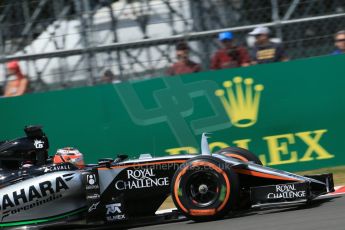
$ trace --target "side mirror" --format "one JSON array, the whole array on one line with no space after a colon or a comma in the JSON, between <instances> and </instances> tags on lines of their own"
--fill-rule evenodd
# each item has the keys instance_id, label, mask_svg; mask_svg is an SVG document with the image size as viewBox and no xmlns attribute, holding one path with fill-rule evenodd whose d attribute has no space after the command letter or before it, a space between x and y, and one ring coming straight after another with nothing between
<instances>
[{"instance_id":1,"label":"side mirror","mask_svg":"<svg viewBox=\"0 0 345 230\"><path fill-rule=\"evenodd\" d=\"M104 167L109 168L111 167L111 164L113 160L112 158L103 158L98 160L98 164L100 167Z\"/></svg>"},{"instance_id":2,"label":"side mirror","mask_svg":"<svg viewBox=\"0 0 345 230\"><path fill-rule=\"evenodd\" d=\"M117 156L113 162L116 163L122 162L123 161L127 159L128 157L128 155L120 154L121 155L117 155Z\"/></svg>"}]
</instances>

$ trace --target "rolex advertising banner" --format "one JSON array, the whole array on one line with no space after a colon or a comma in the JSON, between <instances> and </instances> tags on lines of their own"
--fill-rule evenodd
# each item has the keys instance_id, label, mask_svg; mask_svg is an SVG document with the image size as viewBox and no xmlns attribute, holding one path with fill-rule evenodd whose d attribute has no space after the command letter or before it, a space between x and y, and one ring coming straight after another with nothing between
<instances>
[{"instance_id":1,"label":"rolex advertising banner","mask_svg":"<svg viewBox=\"0 0 345 230\"><path fill-rule=\"evenodd\" d=\"M174 77L165 77L148 80L127 82L113 85L106 85L27 95L21 97L0 99L0 140L9 139L24 135L22 129L27 124L41 124L50 140L50 154L54 154L57 148L69 146L78 148L85 156L87 163L93 163L103 157L114 157L118 154L128 154L132 158L138 157L140 153L149 153L153 156L160 156L184 154L197 154L199 150L201 133L210 132L210 148L213 152L228 146L237 146L248 149L258 155L265 165L293 171L321 168L345 164L344 134L345 130L345 98L343 88L345 84L344 69L345 55L316 58L242 68L205 72Z\"/></svg>"}]
</instances>

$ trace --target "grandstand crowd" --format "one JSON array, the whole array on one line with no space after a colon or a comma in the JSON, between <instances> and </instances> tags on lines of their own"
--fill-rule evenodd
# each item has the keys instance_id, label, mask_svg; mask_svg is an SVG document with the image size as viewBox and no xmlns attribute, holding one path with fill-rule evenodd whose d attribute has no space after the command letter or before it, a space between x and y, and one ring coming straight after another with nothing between
<instances>
[{"instance_id":1,"label":"grandstand crowd","mask_svg":"<svg viewBox=\"0 0 345 230\"><path fill-rule=\"evenodd\" d=\"M249 35L255 37L255 45L250 49L235 43L234 40L235 35L231 32L223 32L218 34L218 39L222 46L221 48L214 53L210 59L210 65L209 69L215 70L219 69L243 67L260 64L288 61L289 58L282 45L271 41L270 36L270 30L266 27L258 27L249 33ZM7 73L5 86L3 90L3 97L8 97L19 96L24 94L30 92L30 83L28 77L22 71L20 67L19 61L14 60L6 63ZM203 70L200 64L190 59L190 48L187 42L180 42L176 44L176 61L167 69L166 74L170 76L184 74L199 72ZM334 36L334 41L335 49L330 55L336 55L345 53L345 30L340 30ZM120 79L110 70L106 70L101 79L101 83L119 83Z\"/></svg>"}]
</instances>

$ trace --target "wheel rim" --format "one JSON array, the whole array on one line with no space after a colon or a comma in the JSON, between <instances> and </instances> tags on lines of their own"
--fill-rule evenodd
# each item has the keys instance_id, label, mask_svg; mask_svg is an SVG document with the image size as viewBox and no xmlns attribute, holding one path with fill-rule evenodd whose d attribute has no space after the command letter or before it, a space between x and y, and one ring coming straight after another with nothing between
<instances>
[{"instance_id":1,"label":"wheel rim","mask_svg":"<svg viewBox=\"0 0 345 230\"><path fill-rule=\"evenodd\" d=\"M190 200L192 200L193 204L194 204L199 207L206 207L212 204L216 201L219 196L220 186L219 181L219 177L215 172L211 172L199 171L200 172L196 172L191 175L187 184L187 188L186 193Z\"/></svg>"}]
</instances>

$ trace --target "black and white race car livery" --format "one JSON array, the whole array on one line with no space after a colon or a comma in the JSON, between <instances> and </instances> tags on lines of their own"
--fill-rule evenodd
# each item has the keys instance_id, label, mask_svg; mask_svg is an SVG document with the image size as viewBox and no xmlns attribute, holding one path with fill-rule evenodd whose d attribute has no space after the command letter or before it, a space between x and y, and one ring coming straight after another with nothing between
<instances>
[{"instance_id":1,"label":"black and white race car livery","mask_svg":"<svg viewBox=\"0 0 345 230\"><path fill-rule=\"evenodd\" d=\"M41 226L78 223L86 226L124 223L146 217L152 217L167 197L171 195L175 205L181 215L196 221L202 221L215 219L260 205L272 205L298 201L306 203L321 195L334 191L333 180L331 174L303 176L263 166L259 159L252 153L244 149L233 147L229 147L214 153L210 153L207 141L207 136L203 133L201 147L202 151L201 155L185 155L153 158L144 153L138 160L127 160L125 155L121 155L116 159L101 159L98 164L88 165L81 169L70 163L53 164L49 160L47 151L49 146L48 139L39 126L25 127L26 137L0 143L0 227L29 226ZM30 161L33 165L29 167L24 167L26 161Z\"/></svg>"}]
</instances>

